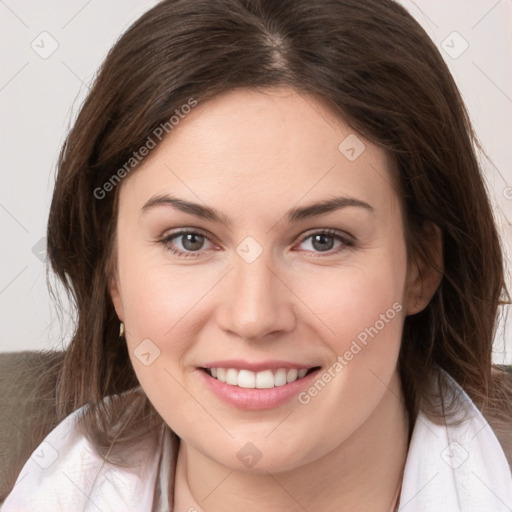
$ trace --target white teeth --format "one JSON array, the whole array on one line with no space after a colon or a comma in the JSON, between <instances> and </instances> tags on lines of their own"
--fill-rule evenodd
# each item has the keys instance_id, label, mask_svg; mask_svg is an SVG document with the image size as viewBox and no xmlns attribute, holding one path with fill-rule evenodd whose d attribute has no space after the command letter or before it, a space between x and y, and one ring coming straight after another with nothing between
<instances>
[{"instance_id":1,"label":"white teeth","mask_svg":"<svg viewBox=\"0 0 512 512\"><path fill-rule=\"evenodd\" d=\"M305 369L302 369L298 370L298 378L301 378L305 376L307 372L307 369L303 368Z\"/></svg>"},{"instance_id":2,"label":"white teeth","mask_svg":"<svg viewBox=\"0 0 512 512\"><path fill-rule=\"evenodd\" d=\"M286 378L287 374L287 370L283 368L281 368L277 370L275 375L274 376L274 386L281 386L287 383L287 379Z\"/></svg>"},{"instance_id":3,"label":"white teeth","mask_svg":"<svg viewBox=\"0 0 512 512\"><path fill-rule=\"evenodd\" d=\"M250 388L255 388L256 378L256 377L255 373L247 370L240 370L238 373L238 380L237 384L239 387ZM232 370L235 371L237 370Z\"/></svg>"},{"instance_id":4,"label":"white teeth","mask_svg":"<svg viewBox=\"0 0 512 512\"><path fill-rule=\"evenodd\" d=\"M230 368L226 370L226 383L232 385L238 385L238 373L239 373L236 369Z\"/></svg>"},{"instance_id":5,"label":"white teeth","mask_svg":"<svg viewBox=\"0 0 512 512\"><path fill-rule=\"evenodd\" d=\"M266 389L281 386L304 377L308 370L307 368L297 369L290 369L280 368L274 371L270 369L258 372L254 372L245 369L239 370L232 368L209 368L210 375L220 381L230 385L251 389Z\"/></svg>"},{"instance_id":6,"label":"white teeth","mask_svg":"<svg viewBox=\"0 0 512 512\"><path fill-rule=\"evenodd\" d=\"M212 377L213 375L214 377L213 372L215 370L217 374L216 378L220 381L222 382L226 382L226 369L222 368L213 368L211 369L212 373Z\"/></svg>"},{"instance_id":7,"label":"white teeth","mask_svg":"<svg viewBox=\"0 0 512 512\"><path fill-rule=\"evenodd\" d=\"M255 387L261 389L274 387L274 378L273 374L271 370L264 370L266 371L261 371L256 374L256 382Z\"/></svg>"},{"instance_id":8,"label":"white teeth","mask_svg":"<svg viewBox=\"0 0 512 512\"><path fill-rule=\"evenodd\" d=\"M289 369L286 376L287 382L292 382L296 380L297 380L298 372L298 370L296 369Z\"/></svg>"}]
</instances>

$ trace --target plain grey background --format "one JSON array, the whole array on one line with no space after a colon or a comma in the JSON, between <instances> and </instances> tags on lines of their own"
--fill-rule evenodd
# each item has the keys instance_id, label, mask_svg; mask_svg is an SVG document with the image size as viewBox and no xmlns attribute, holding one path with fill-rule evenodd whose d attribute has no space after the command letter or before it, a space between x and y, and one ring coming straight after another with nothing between
<instances>
[{"instance_id":1,"label":"plain grey background","mask_svg":"<svg viewBox=\"0 0 512 512\"><path fill-rule=\"evenodd\" d=\"M66 133L76 114L98 67L115 41L132 22L158 2L145 0L62 0L40 1L0 0L0 139L1 143L0 160L0 322L1 330L0 351L63 347L72 334L72 317L65 315L61 321L47 291L45 269L44 238L57 158ZM468 106L477 133L489 158L481 159L509 261L512 236L512 1L506 0L400 0L422 25L439 48L450 68ZM504 334L502 322L495 346L494 361L512 363L512 330L509 326Z\"/></svg>"}]
</instances>

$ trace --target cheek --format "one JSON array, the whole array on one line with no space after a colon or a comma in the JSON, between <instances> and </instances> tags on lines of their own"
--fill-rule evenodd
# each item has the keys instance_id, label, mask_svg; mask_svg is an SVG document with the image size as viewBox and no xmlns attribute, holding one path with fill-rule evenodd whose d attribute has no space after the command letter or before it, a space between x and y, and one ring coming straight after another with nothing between
<instances>
[{"instance_id":1,"label":"cheek","mask_svg":"<svg viewBox=\"0 0 512 512\"><path fill-rule=\"evenodd\" d=\"M122 284L122 296L126 330L126 340L130 357L139 382L157 409L164 414L168 407L167 398L173 396L173 416L189 417L190 397L183 389L184 374L190 366L190 354L211 314L205 310L208 304L209 291L217 284L226 270L202 265L179 266L171 265L160 258L156 264L147 253L132 251L129 258L120 257L119 266L119 277Z\"/></svg>"},{"instance_id":2,"label":"cheek","mask_svg":"<svg viewBox=\"0 0 512 512\"><path fill-rule=\"evenodd\" d=\"M306 296L309 288L323 291L310 295L309 306L329 329L324 327L324 340L333 353L331 364L323 373L325 388L322 383L306 391L301 399L310 413L330 426L333 439L341 432L350 436L350 430L363 422L377 405L386 391L395 370L400 348L405 310L403 303L407 266L406 248L398 236L393 244L389 244L389 248L376 250L358 264L331 271L322 279L307 279L302 282L302 296ZM346 421L347 417L352 419L350 425Z\"/></svg>"},{"instance_id":3,"label":"cheek","mask_svg":"<svg viewBox=\"0 0 512 512\"><path fill-rule=\"evenodd\" d=\"M198 280L198 267L193 266L177 268L164 264L153 265L148 257L138 258L132 253L130 258L120 262L119 276L123 286L123 304L126 322L126 340L131 361L140 384L155 407L165 420L180 435L189 428L189 419L202 414L186 387L187 354L199 337L203 325L199 317L202 305L201 300L218 280L218 276L202 273Z\"/></svg>"},{"instance_id":4,"label":"cheek","mask_svg":"<svg viewBox=\"0 0 512 512\"><path fill-rule=\"evenodd\" d=\"M362 343L369 338L373 339L377 334L382 341L386 339L400 341L401 328L403 293L406 275L405 249L399 253L394 252L386 253L380 252L360 263L337 268L330 268L321 273L317 271L313 274L304 273L293 289L308 308L317 317L316 324L335 353L342 354L349 349L353 340L359 339Z\"/></svg>"},{"instance_id":5,"label":"cheek","mask_svg":"<svg viewBox=\"0 0 512 512\"><path fill-rule=\"evenodd\" d=\"M200 265L173 265L165 256L164 248L150 250L146 247L130 247L131 251L127 250L129 244L120 243L119 256L119 278L122 284L122 301L129 331L137 338L146 337L161 340L168 337L177 338L174 334L183 330L185 325L190 328L190 320L200 305L202 299L219 279L219 269Z\"/></svg>"}]
</instances>

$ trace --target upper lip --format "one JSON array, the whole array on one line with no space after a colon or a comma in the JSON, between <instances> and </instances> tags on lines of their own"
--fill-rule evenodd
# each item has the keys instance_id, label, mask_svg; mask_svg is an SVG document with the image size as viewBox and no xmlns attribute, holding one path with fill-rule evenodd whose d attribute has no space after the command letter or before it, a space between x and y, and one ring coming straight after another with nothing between
<instances>
[{"instance_id":1,"label":"upper lip","mask_svg":"<svg viewBox=\"0 0 512 512\"><path fill-rule=\"evenodd\" d=\"M271 369L277 369L281 368L290 369L300 369L305 368L309 369L319 365L306 364L302 363L276 360L272 360L257 362L253 362L242 360L221 360L207 363L200 367L205 368L232 368L240 370L249 370L255 372Z\"/></svg>"}]
</instances>

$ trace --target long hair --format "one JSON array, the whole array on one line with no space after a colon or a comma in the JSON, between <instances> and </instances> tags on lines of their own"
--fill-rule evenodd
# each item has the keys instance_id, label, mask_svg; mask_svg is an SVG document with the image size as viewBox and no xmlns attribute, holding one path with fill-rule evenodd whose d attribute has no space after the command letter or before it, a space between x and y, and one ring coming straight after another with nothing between
<instances>
[{"instance_id":1,"label":"long hair","mask_svg":"<svg viewBox=\"0 0 512 512\"><path fill-rule=\"evenodd\" d=\"M432 262L432 245L428 225L438 226L443 238L443 274L440 286L423 312L405 318L399 365L406 405L412 419L422 407L435 419L434 397L429 395L430 380L439 366L451 374L480 408L491 407L497 394L491 378L493 340L500 301L506 298L501 247L475 150L478 144L461 96L441 55L423 29L403 7L390 0L165 0L144 14L122 36L108 54L61 150L48 227L48 255L51 268L64 284L76 307L78 322L61 366L57 399L59 419L86 403L93 412L83 427L99 449L107 452L113 438L129 440L160 427L163 422L144 395L138 393L127 414L124 392L138 385L126 348L118 336L119 322L107 289L114 268L117 202L120 186L105 187L147 141L149 136L193 98L198 104L233 88L290 87L321 99L353 129L387 152L393 164L404 213L408 258ZM108 408L102 400L105 396L117 397ZM137 172L137 161L129 172ZM122 428L109 428L122 422Z\"/></svg>"}]
</instances>

